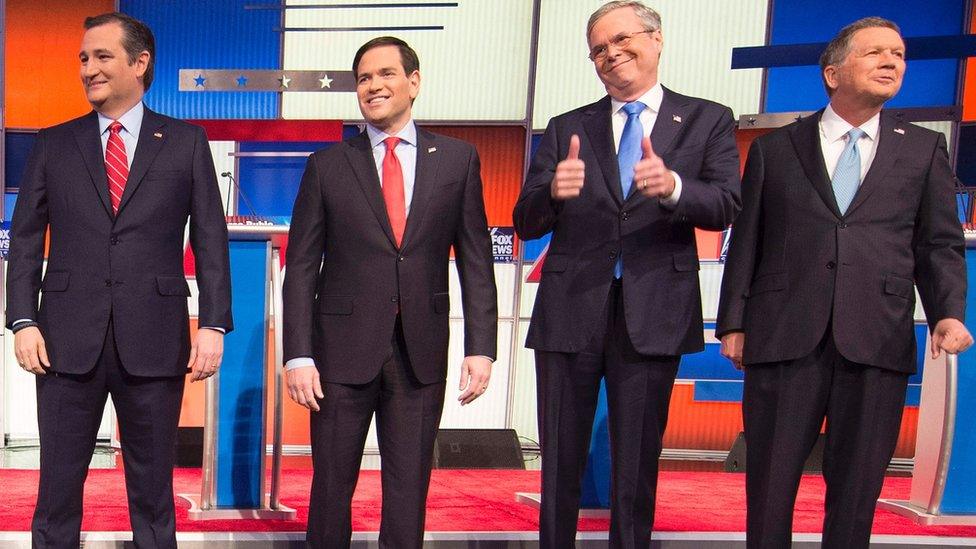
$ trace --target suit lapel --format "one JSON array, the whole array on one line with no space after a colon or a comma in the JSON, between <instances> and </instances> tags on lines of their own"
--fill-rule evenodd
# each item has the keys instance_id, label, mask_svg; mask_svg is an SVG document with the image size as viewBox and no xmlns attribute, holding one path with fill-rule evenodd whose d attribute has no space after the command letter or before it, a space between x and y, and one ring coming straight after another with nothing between
<instances>
[{"instance_id":1,"label":"suit lapel","mask_svg":"<svg viewBox=\"0 0 976 549\"><path fill-rule=\"evenodd\" d=\"M375 215L383 231L391 243L395 246L395 239L387 213L381 187L368 136L365 131L348 141L349 146L345 152L353 173L367 202Z\"/></svg>"},{"instance_id":2,"label":"suit lapel","mask_svg":"<svg viewBox=\"0 0 976 549\"><path fill-rule=\"evenodd\" d=\"M436 135L418 128L417 135L416 168L412 198L401 248L405 247L415 236L421 226L427 206L432 197L432 191L436 183L440 157L433 145L436 140Z\"/></svg>"},{"instance_id":3,"label":"suit lapel","mask_svg":"<svg viewBox=\"0 0 976 549\"><path fill-rule=\"evenodd\" d=\"M820 140L820 131L819 122L824 110L822 110L799 121L791 130L790 135L798 158L808 179L829 209L840 219L841 216L825 165Z\"/></svg>"},{"instance_id":4,"label":"suit lapel","mask_svg":"<svg viewBox=\"0 0 976 549\"><path fill-rule=\"evenodd\" d=\"M851 203L845 215L848 215L864 202L873 192L883 185L884 180L897 159L900 147L904 139L903 123L883 111L880 121L875 153L871 165Z\"/></svg>"},{"instance_id":5,"label":"suit lapel","mask_svg":"<svg viewBox=\"0 0 976 549\"><path fill-rule=\"evenodd\" d=\"M75 137L90 176L90 180L107 214L111 217L113 216L109 195L107 178L104 158L99 131L97 114L93 111L74 128Z\"/></svg>"},{"instance_id":6,"label":"suit lapel","mask_svg":"<svg viewBox=\"0 0 976 549\"><path fill-rule=\"evenodd\" d=\"M674 140L682 126L682 122L686 117L687 104L672 92L662 86L663 90L662 103L650 135L654 153L661 158L670 151Z\"/></svg>"},{"instance_id":7,"label":"suit lapel","mask_svg":"<svg viewBox=\"0 0 976 549\"><path fill-rule=\"evenodd\" d=\"M619 206L623 203L622 191L620 187L619 167L617 161L617 156L613 140L611 120L611 104L609 96L605 96L602 100L592 105L583 115L582 124L589 139L590 145L599 163L606 184L611 195Z\"/></svg>"},{"instance_id":8,"label":"suit lapel","mask_svg":"<svg viewBox=\"0 0 976 549\"><path fill-rule=\"evenodd\" d=\"M120 215L128 202L141 184L150 166L166 141L165 120L149 109L145 108L135 155L131 163L130 171L122 197L120 201L119 213Z\"/></svg>"}]
</instances>

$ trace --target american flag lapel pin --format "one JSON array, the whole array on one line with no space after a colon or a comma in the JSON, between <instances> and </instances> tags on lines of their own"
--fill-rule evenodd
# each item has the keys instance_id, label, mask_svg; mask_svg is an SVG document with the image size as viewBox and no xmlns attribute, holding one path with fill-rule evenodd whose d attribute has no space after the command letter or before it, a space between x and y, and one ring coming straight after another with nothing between
<instances>
[{"instance_id":1,"label":"american flag lapel pin","mask_svg":"<svg viewBox=\"0 0 976 549\"><path fill-rule=\"evenodd\" d=\"M905 134L905 130L902 128L894 128L894 132L900 134L900 135L904 135Z\"/></svg>"},{"instance_id":2,"label":"american flag lapel pin","mask_svg":"<svg viewBox=\"0 0 976 549\"><path fill-rule=\"evenodd\" d=\"M673 115L672 118L673 121L677 123L681 123L682 121L682 120L681 116L677 115Z\"/></svg>"},{"instance_id":3,"label":"american flag lapel pin","mask_svg":"<svg viewBox=\"0 0 976 549\"><path fill-rule=\"evenodd\" d=\"M162 138L163 136L164 135L160 132L156 132L152 135L156 138Z\"/></svg>"},{"instance_id":4,"label":"american flag lapel pin","mask_svg":"<svg viewBox=\"0 0 976 549\"><path fill-rule=\"evenodd\" d=\"M436 152L437 148L435 147L431 147L427 149L427 152L430 153Z\"/></svg>"}]
</instances>

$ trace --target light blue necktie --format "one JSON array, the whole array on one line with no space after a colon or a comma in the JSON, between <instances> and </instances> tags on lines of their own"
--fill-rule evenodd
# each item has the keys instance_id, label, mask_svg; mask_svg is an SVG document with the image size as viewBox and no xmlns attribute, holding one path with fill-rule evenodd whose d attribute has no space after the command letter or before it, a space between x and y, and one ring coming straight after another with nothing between
<instances>
[{"instance_id":1,"label":"light blue necktie","mask_svg":"<svg viewBox=\"0 0 976 549\"><path fill-rule=\"evenodd\" d=\"M864 130L854 127L847 134L848 141L837 163L831 182L839 210L843 215L847 211L859 187L861 176L861 160L857 144L859 139L866 134Z\"/></svg>"},{"instance_id":2,"label":"light blue necktie","mask_svg":"<svg viewBox=\"0 0 976 549\"><path fill-rule=\"evenodd\" d=\"M624 105L622 109L628 116L622 132L618 149L618 164L620 181L623 199L626 200L631 190L633 182L635 165L640 160L642 155L641 142L644 136L643 129L639 116L646 107L642 102L636 101ZM614 267L614 276L619 279L622 275L622 250Z\"/></svg>"}]
</instances>

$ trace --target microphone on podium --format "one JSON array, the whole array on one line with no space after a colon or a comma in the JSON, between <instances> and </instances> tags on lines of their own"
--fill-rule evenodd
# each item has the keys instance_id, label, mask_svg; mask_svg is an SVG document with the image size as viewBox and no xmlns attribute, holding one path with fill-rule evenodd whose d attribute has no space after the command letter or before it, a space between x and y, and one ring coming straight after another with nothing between
<instances>
[{"instance_id":1,"label":"microphone on podium","mask_svg":"<svg viewBox=\"0 0 976 549\"><path fill-rule=\"evenodd\" d=\"M220 174L221 176L229 179L232 185L228 187L227 198L225 208L225 216L229 216L229 211L231 200L231 190L236 188L239 196L242 199L249 210L251 215L257 215L255 209L231 172L227 171Z\"/></svg>"}]
</instances>

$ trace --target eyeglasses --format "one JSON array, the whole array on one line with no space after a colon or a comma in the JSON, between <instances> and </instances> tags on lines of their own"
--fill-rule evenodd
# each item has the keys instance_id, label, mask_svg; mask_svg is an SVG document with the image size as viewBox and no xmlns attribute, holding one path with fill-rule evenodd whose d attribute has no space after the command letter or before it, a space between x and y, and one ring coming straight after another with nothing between
<instances>
[{"instance_id":1,"label":"eyeglasses","mask_svg":"<svg viewBox=\"0 0 976 549\"><path fill-rule=\"evenodd\" d=\"M623 33L611 38L610 43L597 45L592 47L588 56L591 61L601 61L607 57L611 45L619 49L626 47L635 36L641 34L657 32L658 29L639 31L627 34Z\"/></svg>"}]
</instances>

